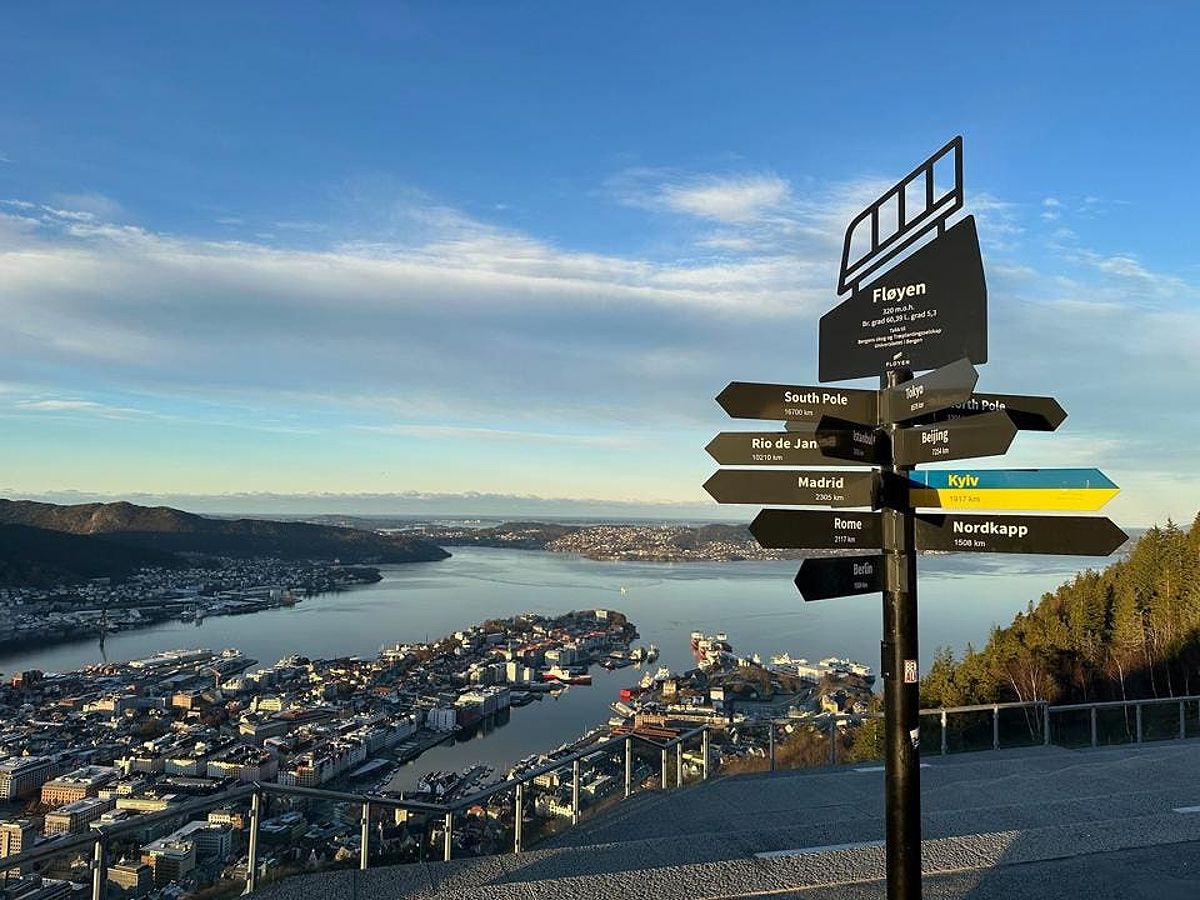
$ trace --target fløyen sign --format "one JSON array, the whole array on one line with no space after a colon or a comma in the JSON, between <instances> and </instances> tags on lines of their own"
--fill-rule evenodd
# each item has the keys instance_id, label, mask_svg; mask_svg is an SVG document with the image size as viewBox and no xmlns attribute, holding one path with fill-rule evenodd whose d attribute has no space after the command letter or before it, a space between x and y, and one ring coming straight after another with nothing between
<instances>
[{"instance_id":1,"label":"fl\u00f8yen sign","mask_svg":"<svg viewBox=\"0 0 1200 900\"><path fill-rule=\"evenodd\" d=\"M930 370L964 357L975 363L987 362L987 292L974 218L969 215L828 312L820 319L819 380L825 382L877 376L892 369Z\"/></svg>"},{"instance_id":2,"label":"fl\u00f8yen sign","mask_svg":"<svg viewBox=\"0 0 1200 900\"><path fill-rule=\"evenodd\" d=\"M819 505L837 507L869 507L874 506L878 495L879 475L875 471L857 472L827 471L821 472L723 469L716 472L704 485L705 490L719 503L737 503L807 505Z\"/></svg>"}]
</instances>

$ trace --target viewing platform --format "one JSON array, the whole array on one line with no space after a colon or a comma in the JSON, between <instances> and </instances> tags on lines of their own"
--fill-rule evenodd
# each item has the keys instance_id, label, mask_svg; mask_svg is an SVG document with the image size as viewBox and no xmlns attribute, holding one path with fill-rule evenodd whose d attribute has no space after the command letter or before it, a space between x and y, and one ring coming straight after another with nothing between
<instances>
[{"instance_id":1,"label":"viewing platform","mask_svg":"<svg viewBox=\"0 0 1200 900\"><path fill-rule=\"evenodd\" d=\"M520 900L631 897L684 898L784 897L858 900L884 896L883 771L879 764L848 765L716 778L678 791L642 793L525 853L311 875L262 886L258 892L266 900L317 897L339 900L408 897L441 900L482 897ZM931 898L1149 898L1169 900L1200 897L1200 740L1176 740L1137 745L1074 749L1052 746L928 757L922 765L924 896Z\"/></svg>"}]
</instances>

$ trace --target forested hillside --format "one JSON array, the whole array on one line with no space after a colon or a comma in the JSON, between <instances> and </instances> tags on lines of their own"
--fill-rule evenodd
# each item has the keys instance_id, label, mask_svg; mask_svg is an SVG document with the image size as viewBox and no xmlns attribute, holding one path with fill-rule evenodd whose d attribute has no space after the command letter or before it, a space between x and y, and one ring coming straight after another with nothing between
<instances>
[{"instance_id":1,"label":"forested hillside","mask_svg":"<svg viewBox=\"0 0 1200 900\"><path fill-rule=\"evenodd\" d=\"M1200 514L1187 531L1171 523L1151 529L1137 541L1128 557L1100 571L1086 570L1018 615L1009 627L994 629L986 645L978 651L969 648L961 660L942 648L921 685L921 701L924 708L998 702L1044 700L1056 703L1175 696L1200 693Z\"/></svg>"}]
</instances>

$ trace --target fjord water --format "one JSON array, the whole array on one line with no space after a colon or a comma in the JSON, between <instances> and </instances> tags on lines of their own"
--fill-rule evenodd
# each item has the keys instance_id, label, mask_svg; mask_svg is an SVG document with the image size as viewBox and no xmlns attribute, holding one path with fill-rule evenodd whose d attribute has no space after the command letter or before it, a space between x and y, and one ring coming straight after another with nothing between
<instances>
[{"instance_id":1,"label":"fjord water","mask_svg":"<svg viewBox=\"0 0 1200 900\"><path fill-rule=\"evenodd\" d=\"M625 612L639 629L642 643L657 643L663 654L657 663L678 671L692 666L690 631L727 632L736 653L766 657L785 651L796 657L848 656L878 668L882 608L878 594L805 604L792 583L799 562L673 563L606 562L547 552L453 547L453 556L445 561L384 567L381 583L306 599L298 605L245 616L206 618L201 625L179 622L108 636L103 653L112 662L180 647L237 648L265 666L292 654L320 657L376 654L383 645L436 638L485 619L529 611L550 614L585 608L609 608ZM1097 560L1051 557L956 554L921 557L920 624L922 670L940 645L962 651L968 643L983 645L993 624L1007 625L1017 612ZM417 761L417 771L482 762L503 766L535 751L551 749L605 720L620 688L637 680L642 673L634 667L609 672L593 666L594 683L513 711L509 723L475 739L435 749ZM0 672L24 670L67 671L103 660L97 640L0 655Z\"/></svg>"}]
</instances>

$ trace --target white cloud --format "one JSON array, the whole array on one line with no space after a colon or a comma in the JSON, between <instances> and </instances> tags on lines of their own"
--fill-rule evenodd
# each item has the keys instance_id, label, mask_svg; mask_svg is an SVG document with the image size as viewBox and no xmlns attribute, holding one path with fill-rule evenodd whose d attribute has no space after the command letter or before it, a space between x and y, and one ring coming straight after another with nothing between
<instances>
[{"instance_id":1,"label":"white cloud","mask_svg":"<svg viewBox=\"0 0 1200 900\"><path fill-rule=\"evenodd\" d=\"M743 223L753 221L780 208L790 197L791 191L788 182L777 176L769 174L752 174L681 185L668 185L663 188L661 199L666 207L675 211L721 222Z\"/></svg>"}]
</instances>

